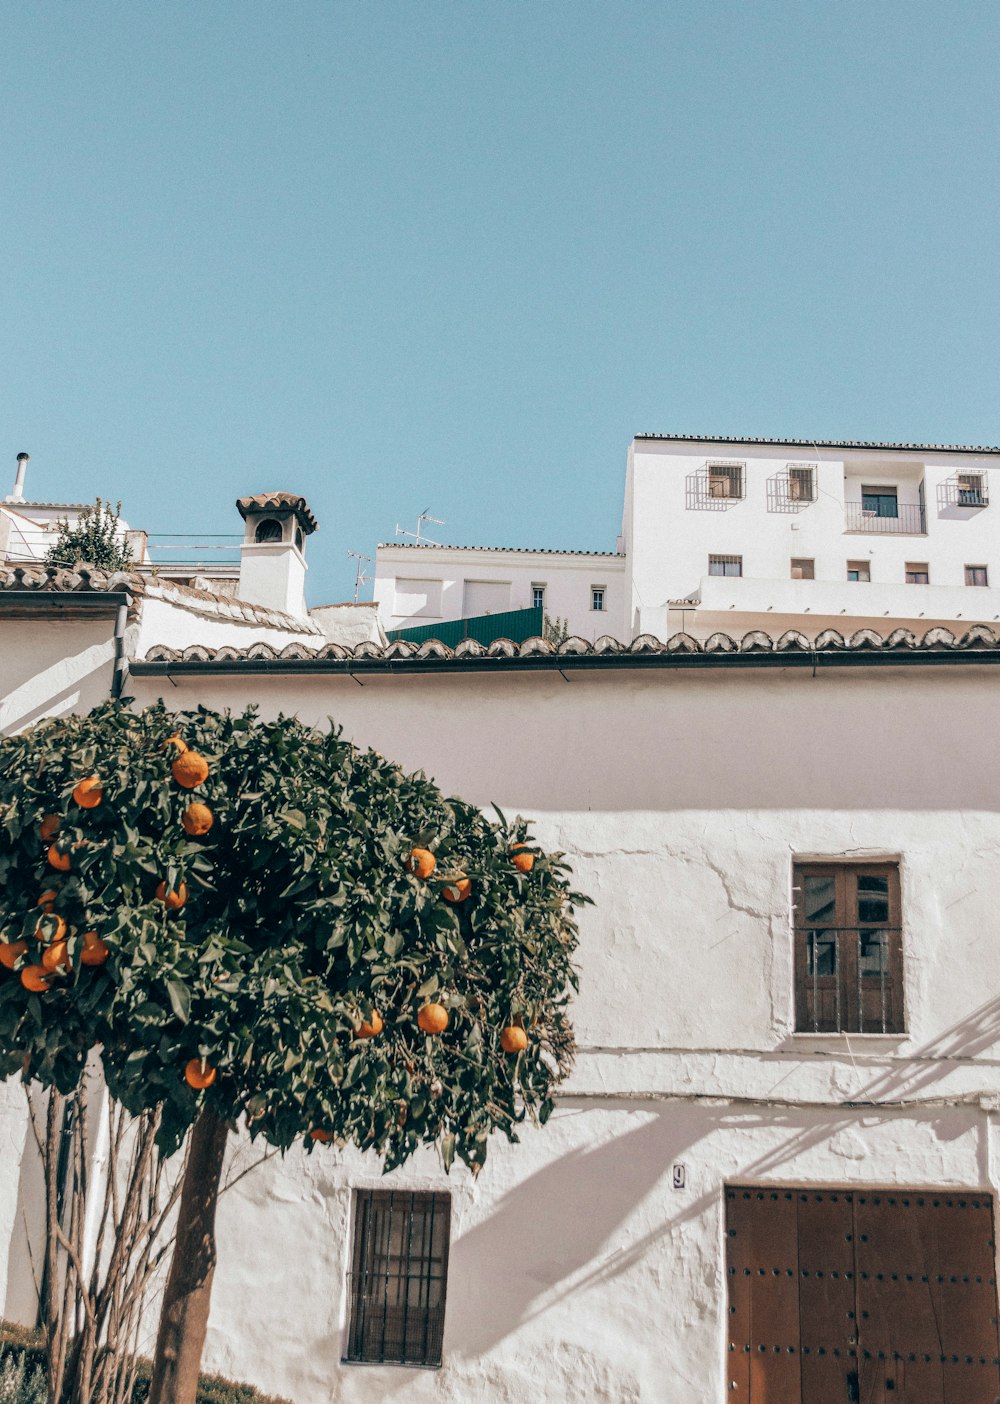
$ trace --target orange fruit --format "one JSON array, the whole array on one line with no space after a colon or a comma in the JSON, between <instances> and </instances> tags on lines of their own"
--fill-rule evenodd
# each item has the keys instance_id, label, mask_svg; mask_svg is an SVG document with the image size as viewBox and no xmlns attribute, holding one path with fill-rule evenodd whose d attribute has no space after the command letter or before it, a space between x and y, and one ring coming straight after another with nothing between
<instances>
[{"instance_id":1,"label":"orange fruit","mask_svg":"<svg viewBox=\"0 0 1000 1404\"><path fill-rule=\"evenodd\" d=\"M442 891L442 898L451 903L459 903L465 901L471 894L471 881L467 878L463 877L445 886Z\"/></svg>"},{"instance_id":2,"label":"orange fruit","mask_svg":"<svg viewBox=\"0 0 1000 1404\"><path fill-rule=\"evenodd\" d=\"M172 775L179 785L187 789L192 789L202 784L209 774L209 766L207 760L198 753L190 750L186 750L176 757L171 766Z\"/></svg>"},{"instance_id":3,"label":"orange fruit","mask_svg":"<svg viewBox=\"0 0 1000 1404\"><path fill-rule=\"evenodd\" d=\"M52 838L57 833L60 823L60 816L50 813L43 816L39 829L39 835L41 839L46 841Z\"/></svg>"},{"instance_id":4,"label":"orange fruit","mask_svg":"<svg viewBox=\"0 0 1000 1404\"><path fill-rule=\"evenodd\" d=\"M433 872L436 866L435 855L426 848L414 847L406 860L405 865L410 872L421 879L428 878Z\"/></svg>"},{"instance_id":5,"label":"orange fruit","mask_svg":"<svg viewBox=\"0 0 1000 1404\"><path fill-rule=\"evenodd\" d=\"M156 898L162 902L168 911L175 911L180 909L186 902L188 895L187 885L182 880L177 890L167 891L166 882L162 881L156 889Z\"/></svg>"},{"instance_id":6,"label":"orange fruit","mask_svg":"<svg viewBox=\"0 0 1000 1404\"><path fill-rule=\"evenodd\" d=\"M42 908L43 912L47 914L51 913L54 909L54 904L58 897L58 892L54 889L48 889L39 896L36 905Z\"/></svg>"},{"instance_id":7,"label":"orange fruit","mask_svg":"<svg viewBox=\"0 0 1000 1404\"><path fill-rule=\"evenodd\" d=\"M49 847L47 854L47 860L50 866L58 871L64 872L69 870L71 866L71 862L69 854L60 853L54 844Z\"/></svg>"},{"instance_id":8,"label":"orange fruit","mask_svg":"<svg viewBox=\"0 0 1000 1404\"><path fill-rule=\"evenodd\" d=\"M66 923L64 919L54 913L47 913L48 920L48 929L42 922L36 927L35 937L38 941L46 943L63 941L66 934ZM51 928L53 918L56 924L49 935L49 928Z\"/></svg>"},{"instance_id":9,"label":"orange fruit","mask_svg":"<svg viewBox=\"0 0 1000 1404\"><path fill-rule=\"evenodd\" d=\"M382 1017L377 1011L373 1011L370 1021L362 1021L354 1035L356 1039L369 1039L378 1035L382 1030L384 1026Z\"/></svg>"},{"instance_id":10,"label":"orange fruit","mask_svg":"<svg viewBox=\"0 0 1000 1404\"><path fill-rule=\"evenodd\" d=\"M205 805L199 802L194 802L186 808L180 820L184 831L190 836L201 836L208 832L214 822L214 816L211 810Z\"/></svg>"},{"instance_id":11,"label":"orange fruit","mask_svg":"<svg viewBox=\"0 0 1000 1404\"><path fill-rule=\"evenodd\" d=\"M36 964L25 967L21 972L22 983L29 991L38 993L48 990L50 984L51 976L43 965Z\"/></svg>"},{"instance_id":12,"label":"orange fruit","mask_svg":"<svg viewBox=\"0 0 1000 1404\"><path fill-rule=\"evenodd\" d=\"M89 966L99 966L106 961L110 953L110 949L106 943L98 937L95 931L84 932L83 939L84 945L80 957L82 964Z\"/></svg>"},{"instance_id":13,"label":"orange fruit","mask_svg":"<svg viewBox=\"0 0 1000 1404\"><path fill-rule=\"evenodd\" d=\"M517 1025L509 1025L501 1031L500 1040L501 1046L506 1053L513 1054L520 1053L526 1049L528 1042L527 1034L523 1028Z\"/></svg>"},{"instance_id":14,"label":"orange fruit","mask_svg":"<svg viewBox=\"0 0 1000 1404\"><path fill-rule=\"evenodd\" d=\"M334 1137L332 1132L319 1128L312 1128L309 1133L310 1138L315 1142L326 1143L332 1142Z\"/></svg>"},{"instance_id":15,"label":"orange fruit","mask_svg":"<svg viewBox=\"0 0 1000 1404\"><path fill-rule=\"evenodd\" d=\"M519 845L511 850L511 860L514 866L522 873L529 873L533 868L535 861L535 855L529 851L523 845Z\"/></svg>"},{"instance_id":16,"label":"orange fruit","mask_svg":"<svg viewBox=\"0 0 1000 1404\"><path fill-rule=\"evenodd\" d=\"M427 1034L439 1034L447 1028L449 1020L448 1010L438 1003L427 1003L419 1010L417 1018L418 1026Z\"/></svg>"},{"instance_id":17,"label":"orange fruit","mask_svg":"<svg viewBox=\"0 0 1000 1404\"><path fill-rule=\"evenodd\" d=\"M160 749L166 751L168 747L174 746L178 754L183 754L188 751L187 745L178 734L173 734L164 741Z\"/></svg>"},{"instance_id":18,"label":"orange fruit","mask_svg":"<svg viewBox=\"0 0 1000 1404\"><path fill-rule=\"evenodd\" d=\"M72 968L68 956L67 945L66 941L57 941L48 946L43 954L41 963L46 971L53 972L64 968L68 973Z\"/></svg>"},{"instance_id":19,"label":"orange fruit","mask_svg":"<svg viewBox=\"0 0 1000 1404\"><path fill-rule=\"evenodd\" d=\"M193 1058L186 1063L184 1074L186 1080L193 1089L200 1090L211 1086L216 1077L216 1070L203 1059Z\"/></svg>"},{"instance_id":20,"label":"orange fruit","mask_svg":"<svg viewBox=\"0 0 1000 1404\"><path fill-rule=\"evenodd\" d=\"M103 793L103 785L97 776L89 776L79 782L72 792L72 798L77 805L85 809L93 809L101 804Z\"/></svg>"},{"instance_id":21,"label":"orange fruit","mask_svg":"<svg viewBox=\"0 0 1000 1404\"><path fill-rule=\"evenodd\" d=\"M28 942L22 941L0 943L0 965L13 970L17 960L28 950Z\"/></svg>"}]
</instances>

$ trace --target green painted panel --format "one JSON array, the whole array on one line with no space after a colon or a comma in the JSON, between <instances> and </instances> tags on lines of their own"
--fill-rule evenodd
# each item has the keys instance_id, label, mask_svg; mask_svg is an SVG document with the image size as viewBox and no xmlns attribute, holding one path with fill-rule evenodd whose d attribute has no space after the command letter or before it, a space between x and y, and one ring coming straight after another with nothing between
<instances>
[{"instance_id":1,"label":"green painted panel","mask_svg":"<svg viewBox=\"0 0 1000 1404\"><path fill-rule=\"evenodd\" d=\"M530 638L542 635L544 626L544 610L540 607L491 614L421 626L417 626L387 632L389 642L399 639L419 643L434 638L449 647L454 647L464 639L471 638L486 645L498 638L505 638L519 644Z\"/></svg>"}]
</instances>

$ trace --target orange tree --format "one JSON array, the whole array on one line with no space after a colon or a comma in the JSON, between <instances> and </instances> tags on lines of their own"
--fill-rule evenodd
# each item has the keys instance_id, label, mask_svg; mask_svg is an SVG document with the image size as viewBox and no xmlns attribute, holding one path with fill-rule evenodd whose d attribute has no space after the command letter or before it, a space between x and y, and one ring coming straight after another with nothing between
<instances>
[{"instance_id":1,"label":"orange tree","mask_svg":"<svg viewBox=\"0 0 1000 1404\"><path fill-rule=\"evenodd\" d=\"M207 1319L214 1255L214 1214L228 1129L242 1116L249 1134L284 1150L299 1142L311 1153L330 1141L376 1151L392 1169L423 1143L437 1144L447 1170L456 1155L477 1172L494 1129L513 1141L525 1117L544 1123L573 1053L566 1007L574 985L575 907L587 900L570 889L566 864L533 845L522 820L494 819L331 731L319 732L287 717L264 723L254 713L169 712L159 703L140 712L109 702L85 716L46 721L0 745L0 1069L67 1093L77 1086L86 1060L96 1050L110 1093L135 1115L157 1110L161 1148L172 1152L193 1126L173 1259L164 1296L151 1400L193 1400Z\"/></svg>"}]
</instances>

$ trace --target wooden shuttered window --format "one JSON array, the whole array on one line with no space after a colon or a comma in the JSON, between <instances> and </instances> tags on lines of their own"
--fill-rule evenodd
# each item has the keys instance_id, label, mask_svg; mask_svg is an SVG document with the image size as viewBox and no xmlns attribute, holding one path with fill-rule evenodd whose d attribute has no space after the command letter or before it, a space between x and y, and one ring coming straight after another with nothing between
<instances>
[{"instance_id":1,"label":"wooden shuttered window","mask_svg":"<svg viewBox=\"0 0 1000 1404\"><path fill-rule=\"evenodd\" d=\"M794 866L796 1031L822 1033L898 1033L904 1031L900 889L897 863L854 864L804 863Z\"/></svg>"},{"instance_id":2,"label":"wooden shuttered window","mask_svg":"<svg viewBox=\"0 0 1000 1404\"><path fill-rule=\"evenodd\" d=\"M441 1364L450 1231L451 1199L449 1193L356 1190L351 1285L351 1312L346 1361L436 1367Z\"/></svg>"}]
</instances>

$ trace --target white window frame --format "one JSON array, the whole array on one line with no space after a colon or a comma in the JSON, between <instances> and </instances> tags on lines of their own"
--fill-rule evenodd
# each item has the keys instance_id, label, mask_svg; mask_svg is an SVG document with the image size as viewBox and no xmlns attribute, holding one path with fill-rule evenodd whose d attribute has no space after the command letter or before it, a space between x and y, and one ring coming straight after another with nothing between
<instances>
[{"instance_id":1,"label":"white window frame","mask_svg":"<svg viewBox=\"0 0 1000 1404\"><path fill-rule=\"evenodd\" d=\"M599 612L603 613L607 612L607 587L604 585L593 585L590 587L591 597L591 612ZM595 598L600 593L601 601L600 605L595 604Z\"/></svg>"}]
</instances>

